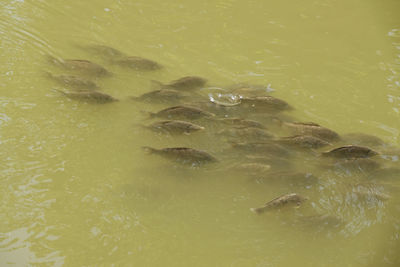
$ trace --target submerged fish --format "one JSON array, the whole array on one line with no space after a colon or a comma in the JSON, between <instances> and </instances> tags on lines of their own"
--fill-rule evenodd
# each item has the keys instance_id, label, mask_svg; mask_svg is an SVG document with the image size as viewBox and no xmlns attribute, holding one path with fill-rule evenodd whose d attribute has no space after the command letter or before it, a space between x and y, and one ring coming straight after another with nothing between
<instances>
[{"instance_id":1,"label":"submerged fish","mask_svg":"<svg viewBox=\"0 0 400 267\"><path fill-rule=\"evenodd\" d=\"M278 142L278 143L287 145L296 146L302 148L318 148L326 146L331 145L330 143L321 139L320 138L308 135L294 135L296 136L283 137L276 141Z\"/></svg>"},{"instance_id":2,"label":"submerged fish","mask_svg":"<svg viewBox=\"0 0 400 267\"><path fill-rule=\"evenodd\" d=\"M90 51L102 56L107 59L114 59L118 57L122 57L126 55L122 52L112 47L104 45L89 45L91 46L81 47L83 48Z\"/></svg>"},{"instance_id":3,"label":"submerged fish","mask_svg":"<svg viewBox=\"0 0 400 267\"><path fill-rule=\"evenodd\" d=\"M137 70L141 70L146 71L155 70L162 69L160 68L164 67L155 61L148 59L136 56L122 56L124 57L119 57L112 60L112 63L122 66Z\"/></svg>"},{"instance_id":4,"label":"submerged fish","mask_svg":"<svg viewBox=\"0 0 400 267\"><path fill-rule=\"evenodd\" d=\"M77 71L83 74L91 75L96 76L105 76L110 75L110 72L103 67L99 65L88 60L72 59L58 59L54 57L50 56L48 56L49 61L58 66L66 69L71 70Z\"/></svg>"},{"instance_id":5,"label":"submerged fish","mask_svg":"<svg viewBox=\"0 0 400 267\"><path fill-rule=\"evenodd\" d=\"M322 153L322 155L326 157L341 158L367 158L372 157L378 155L378 153L374 151L367 147L358 146L352 145L346 145L348 146L344 146L337 148L336 148L330 151Z\"/></svg>"},{"instance_id":6,"label":"submerged fish","mask_svg":"<svg viewBox=\"0 0 400 267\"><path fill-rule=\"evenodd\" d=\"M238 128L224 129L218 132L218 134L228 137L233 138L240 138L255 142L256 141L262 141L269 140L273 138L272 134L263 129L249 127L247 128Z\"/></svg>"},{"instance_id":7,"label":"submerged fish","mask_svg":"<svg viewBox=\"0 0 400 267\"><path fill-rule=\"evenodd\" d=\"M195 131L204 130L204 127L188 122L176 120L165 120L167 121L163 121L155 122L147 127L151 129L158 132L166 132L172 134L188 134Z\"/></svg>"},{"instance_id":8,"label":"submerged fish","mask_svg":"<svg viewBox=\"0 0 400 267\"><path fill-rule=\"evenodd\" d=\"M165 158L185 164L193 164L197 165L212 162L217 162L218 160L214 157L204 151L198 150L192 148L180 147L165 148L161 149L157 149L150 147L143 147L144 150L151 154L157 154Z\"/></svg>"},{"instance_id":9,"label":"submerged fish","mask_svg":"<svg viewBox=\"0 0 400 267\"><path fill-rule=\"evenodd\" d=\"M175 119L183 118L190 119L197 119L207 117L212 117L216 115L198 108L187 106L173 106L175 107L170 107L162 110L156 113L150 113L151 117L157 117Z\"/></svg>"},{"instance_id":10,"label":"submerged fish","mask_svg":"<svg viewBox=\"0 0 400 267\"><path fill-rule=\"evenodd\" d=\"M189 90L196 89L203 86L207 83L207 80L204 78L196 76L188 76L172 81L167 84L163 84L157 81L153 80L153 82L161 86L161 88L170 88L180 90Z\"/></svg>"},{"instance_id":11,"label":"submerged fish","mask_svg":"<svg viewBox=\"0 0 400 267\"><path fill-rule=\"evenodd\" d=\"M177 101L182 99L186 97L180 91L169 89L162 89L160 90L156 90L146 93L142 94L141 96L135 97L131 97L131 99L136 100L149 102L153 102L162 101L160 102L167 101Z\"/></svg>"},{"instance_id":12,"label":"submerged fish","mask_svg":"<svg viewBox=\"0 0 400 267\"><path fill-rule=\"evenodd\" d=\"M289 193L291 194L286 194L278 197L268 202L263 206L258 208L251 208L250 210L255 213L259 214L271 209L280 208L291 204L293 205L300 206L304 201L308 199L308 198L302 196L296 193Z\"/></svg>"},{"instance_id":13,"label":"submerged fish","mask_svg":"<svg viewBox=\"0 0 400 267\"><path fill-rule=\"evenodd\" d=\"M69 98L93 103L99 103L103 104L104 103L108 103L116 101L120 101L119 100L107 94L96 91L80 91L66 92L59 90L54 90L61 93Z\"/></svg>"},{"instance_id":14,"label":"submerged fish","mask_svg":"<svg viewBox=\"0 0 400 267\"><path fill-rule=\"evenodd\" d=\"M340 139L339 135L335 132L318 124L310 122L302 123L304 122L283 122L283 126L290 129L291 131L297 135L308 135L316 137L329 142L336 141Z\"/></svg>"},{"instance_id":15,"label":"submerged fish","mask_svg":"<svg viewBox=\"0 0 400 267\"><path fill-rule=\"evenodd\" d=\"M280 111L292 109L292 108L288 103L283 100L270 96L257 96L255 97L245 97L241 98L241 107L245 107L254 109L262 111L262 110L273 111Z\"/></svg>"},{"instance_id":16,"label":"submerged fish","mask_svg":"<svg viewBox=\"0 0 400 267\"><path fill-rule=\"evenodd\" d=\"M47 71L47 76L63 85L74 88L79 89L94 89L98 88L98 85L94 82L88 79L86 79L82 77L70 75L53 75L52 73L48 72Z\"/></svg>"}]
</instances>

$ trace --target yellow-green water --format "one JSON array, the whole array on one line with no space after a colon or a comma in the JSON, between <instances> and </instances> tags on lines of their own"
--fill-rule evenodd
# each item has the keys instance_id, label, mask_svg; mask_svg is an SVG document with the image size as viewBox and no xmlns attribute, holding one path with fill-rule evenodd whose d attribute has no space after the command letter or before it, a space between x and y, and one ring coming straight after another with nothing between
<instances>
[{"instance_id":1,"label":"yellow-green water","mask_svg":"<svg viewBox=\"0 0 400 267\"><path fill-rule=\"evenodd\" d=\"M210 131L179 137L156 135L137 125L148 122L142 110L156 111L166 105L136 103L127 98L152 90L150 80L168 81L187 75L205 76L211 85L221 87L242 82L269 85L276 90L272 94L289 102L296 109L286 113L300 121L315 121L340 133L361 132L378 136L391 146L399 147L400 113L400 2L396 0L380 1L367 0L267 1L154 1L28 1L0 1L0 266L399 266L400 201L398 180L385 181L385 192L391 199L384 201L366 201L351 194L351 184L364 182L363 177L313 169L309 160L291 159L301 171L312 172L321 179L321 183L309 187L255 180L229 170L232 159L202 168L184 168L152 155L145 155L140 146L187 146L202 149L223 158L226 145ZM121 99L117 104L97 105L70 100L51 90L64 88L46 77L45 72L63 73L45 60L48 54L58 57L88 59L103 65L113 72L114 76L97 79L102 91ZM134 55L150 58L164 65L164 69L152 72L134 71L111 65L79 47L93 44L104 44ZM248 210L282 194L296 191L310 198L300 209L272 212L258 216ZM339 228L325 227L317 223L305 226L296 219L316 214L338 216L343 222ZM384 163L396 167L399 163L397 157Z\"/></svg>"}]
</instances>

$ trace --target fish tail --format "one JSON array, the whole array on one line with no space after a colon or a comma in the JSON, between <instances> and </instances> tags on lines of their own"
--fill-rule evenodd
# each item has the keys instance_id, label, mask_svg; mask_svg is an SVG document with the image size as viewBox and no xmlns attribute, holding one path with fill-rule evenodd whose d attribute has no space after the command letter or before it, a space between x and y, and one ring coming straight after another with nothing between
<instances>
[{"instance_id":1,"label":"fish tail","mask_svg":"<svg viewBox=\"0 0 400 267\"><path fill-rule=\"evenodd\" d=\"M265 211L264 207L260 208L250 208L250 211L255 212L253 213L259 214L263 213Z\"/></svg>"},{"instance_id":2,"label":"fish tail","mask_svg":"<svg viewBox=\"0 0 400 267\"><path fill-rule=\"evenodd\" d=\"M145 146L142 147L142 148L147 154L151 154L157 151L157 150L151 147Z\"/></svg>"}]
</instances>

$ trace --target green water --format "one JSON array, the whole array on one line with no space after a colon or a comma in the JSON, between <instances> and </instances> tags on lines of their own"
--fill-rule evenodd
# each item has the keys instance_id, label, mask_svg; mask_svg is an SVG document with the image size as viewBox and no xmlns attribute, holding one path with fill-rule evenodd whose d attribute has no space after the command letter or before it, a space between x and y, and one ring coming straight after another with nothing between
<instances>
[{"instance_id":1,"label":"green water","mask_svg":"<svg viewBox=\"0 0 400 267\"><path fill-rule=\"evenodd\" d=\"M231 170L230 166L235 163L227 143L216 136L212 126L202 132L176 137L155 134L138 125L150 123L143 111L156 111L169 105L132 102L129 97L151 91L153 79L165 82L187 75L197 75L208 78L210 86L223 87L244 82L269 86L276 90L270 94L290 103L295 109L284 113L300 121L314 121L341 134L357 132L378 136L390 147L399 147L400 115L400 2L395 0L382 1L362 0L336 1L332 0L302 1L153 1L0 1L0 266L400 266L400 216L399 179L384 180L384 193L391 197L386 201L355 198L350 186L367 181L364 176L315 168L312 158L297 157L289 160L300 170L320 177L320 183L307 186L257 179ZM120 99L117 103L98 105L71 100L54 91L65 87L46 77L45 72L60 74L64 71L46 61L46 54L68 59L87 59L103 65L114 74L110 77L96 79L102 91ZM146 145L155 147L186 146L205 150L221 159L220 163L198 168L187 168L152 155L147 155L139 148ZM97 44L108 45L129 54L149 58L163 65L163 70L143 72L115 66L81 47ZM248 210L290 191L305 195L310 199L300 208L272 212L258 216ZM314 223L305 225L297 219L317 214L335 216L343 222L337 228ZM384 162L389 167L399 166L398 156Z\"/></svg>"}]
</instances>

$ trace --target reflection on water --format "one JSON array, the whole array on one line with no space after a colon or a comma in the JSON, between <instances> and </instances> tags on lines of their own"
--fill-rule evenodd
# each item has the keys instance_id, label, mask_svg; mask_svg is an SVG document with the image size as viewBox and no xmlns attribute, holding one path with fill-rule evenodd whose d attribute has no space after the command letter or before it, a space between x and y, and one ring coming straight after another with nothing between
<instances>
[{"instance_id":1,"label":"reflection on water","mask_svg":"<svg viewBox=\"0 0 400 267\"><path fill-rule=\"evenodd\" d=\"M400 7L398 1L388 1L383 4L354 0L344 3L332 1L308 1L296 4L225 1L170 1L163 3L156 1L139 2L102 0L95 2L6 1L0 4L0 63L0 163L0 218L0 265L30 265L75 266L87 265L198 266L210 265L227 266L344 266L395 266L399 264L399 141L399 34L397 14ZM249 208L260 207L275 198L290 193L304 196L305 200L293 207L278 205L261 214L253 214ZM357 152L358 160L348 151L338 159L320 156L322 152L350 144L369 147L379 155ZM295 136L306 134L314 138Z\"/></svg>"}]
</instances>

